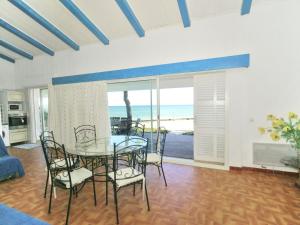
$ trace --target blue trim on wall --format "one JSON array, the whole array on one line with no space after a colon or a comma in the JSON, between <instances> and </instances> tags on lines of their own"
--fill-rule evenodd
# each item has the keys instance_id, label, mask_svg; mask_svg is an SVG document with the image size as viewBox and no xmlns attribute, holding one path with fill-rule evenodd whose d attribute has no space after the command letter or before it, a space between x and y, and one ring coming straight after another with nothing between
<instances>
[{"instance_id":1,"label":"blue trim on wall","mask_svg":"<svg viewBox=\"0 0 300 225\"><path fill-rule=\"evenodd\" d=\"M184 27L190 27L191 25L189 14L186 2L186 0L177 0L180 12Z\"/></svg>"},{"instance_id":2,"label":"blue trim on wall","mask_svg":"<svg viewBox=\"0 0 300 225\"><path fill-rule=\"evenodd\" d=\"M109 40L108 39L96 25L92 23L88 17L70 0L60 0L60 1L75 17L92 32L104 45L108 45L109 44Z\"/></svg>"},{"instance_id":3,"label":"blue trim on wall","mask_svg":"<svg viewBox=\"0 0 300 225\"><path fill-rule=\"evenodd\" d=\"M252 2L252 0L243 0L241 11L241 15L245 15L250 13Z\"/></svg>"},{"instance_id":4,"label":"blue trim on wall","mask_svg":"<svg viewBox=\"0 0 300 225\"><path fill-rule=\"evenodd\" d=\"M0 58L1 58L9 62L14 63L15 63L15 60L7 56L0 53Z\"/></svg>"},{"instance_id":5,"label":"blue trim on wall","mask_svg":"<svg viewBox=\"0 0 300 225\"><path fill-rule=\"evenodd\" d=\"M78 45L72 40L68 37L61 31L51 23L45 19L45 18L40 15L33 9L28 5L21 0L9 0L10 4L11 3L19 9L38 23L66 44L75 50L79 50L79 45Z\"/></svg>"},{"instance_id":6,"label":"blue trim on wall","mask_svg":"<svg viewBox=\"0 0 300 225\"><path fill-rule=\"evenodd\" d=\"M39 42L28 35L24 33L18 29L14 27L2 19L0 17L0 27L1 27L14 34L23 40L27 42L44 52L52 56L54 55L54 51L53 51L44 45Z\"/></svg>"},{"instance_id":7,"label":"blue trim on wall","mask_svg":"<svg viewBox=\"0 0 300 225\"><path fill-rule=\"evenodd\" d=\"M136 32L139 36L139 37L143 37L145 36L145 32L143 28L138 20L130 6L127 1L128 0L116 0L116 2L122 11L124 15L125 15L132 26Z\"/></svg>"},{"instance_id":8,"label":"blue trim on wall","mask_svg":"<svg viewBox=\"0 0 300 225\"><path fill-rule=\"evenodd\" d=\"M236 68L249 67L250 59L250 54L241 54L243 55L238 55L207 59L166 64L125 69L92 73L77 75L60 77L52 78L52 84L56 85L87 82L105 80L123 79L130 78L142 77L160 75L175 74L197 72L201 72L217 70L228 69Z\"/></svg>"},{"instance_id":9,"label":"blue trim on wall","mask_svg":"<svg viewBox=\"0 0 300 225\"><path fill-rule=\"evenodd\" d=\"M28 59L32 60L33 58L34 57L30 54L26 52L21 49L20 49L5 41L0 39L0 46L4 47L5 48L22 56Z\"/></svg>"}]
</instances>

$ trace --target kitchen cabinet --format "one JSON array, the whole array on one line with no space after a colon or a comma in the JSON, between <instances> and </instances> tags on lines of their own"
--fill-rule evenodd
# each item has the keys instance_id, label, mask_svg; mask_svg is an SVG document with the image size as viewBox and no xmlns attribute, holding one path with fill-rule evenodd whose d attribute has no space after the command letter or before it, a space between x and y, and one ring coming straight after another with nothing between
<instances>
[{"instance_id":1,"label":"kitchen cabinet","mask_svg":"<svg viewBox=\"0 0 300 225\"><path fill-rule=\"evenodd\" d=\"M21 142L26 142L28 137L27 130L27 128L23 128L25 129L20 129L10 130L9 132L9 136L10 144Z\"/></svg>"},{"instance_id":2,"label":"kitchen cabinet","mask_svg":"<svg viewBox=\"0 0 300 225\"><path fill-rule=\"evenodd\" d=\"M7 101L10 102L23 102L25 98L24 93L20 91L7 91Z\"/></svg>"}]
</instances>

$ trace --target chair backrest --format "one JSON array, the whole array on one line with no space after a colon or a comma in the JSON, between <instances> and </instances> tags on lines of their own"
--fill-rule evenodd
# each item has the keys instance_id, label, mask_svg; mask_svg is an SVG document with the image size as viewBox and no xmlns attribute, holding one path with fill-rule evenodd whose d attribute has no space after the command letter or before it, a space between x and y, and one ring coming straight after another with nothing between
<instances>
[{"instance_id":1,"label":"chair backrest","mask_svg":"<svg viewBox=\"0 0 300 225\"><path fill-rule=\"evenodd\" d=\"M114 180L122 180L132 178L138 176L142 174L145 174L146 170L147 157L148 139L143 138L139 137L135 137L133 138L128 138L128 140L123 141L119 143L118 144L114 143L114 151L112 169L114 173ZM117 178L118 173L117 175L117 173L119 168L131 168L128 170L126 170L126 174L123 174L122 178ZM138 162L142 165L134 170L133 168L135 168L137 162Z\"/></svg>"},{"instance_id":2,"label":"chair backrest","mask_svg":"<svg viewBox=\"0 0 300 225\"><path fill-rule=\"evenodd\" d=\"M165 145L167 133L168 132L165 128L161 127L159 127L157 131L156 148L157 153L159 153L163 158Z\"/></svg>"},{"instance_id":3,"label":"chair backrest","mask_svg":"<svg viewBox=\"0 0 300 225\"><path fill-rule=\"evenodd\" d=\"M56 151L56 144L53 131L44 131L40 134L40 138L41 144L43 141L50 140L53 142L49 143L51 142L47 143L50 144L48 145L53 144L53 146L51 146L53 150L52 153L53 155L55 152L57 158L59 154L59 153L54 151Z\"/></svg>"},{"instance_id":4,"label":"chair backrest","mask_svg":"<svg viewBox=\"0 0 300 225\"><path fill-rule=\"evenodd\" d=\"M75 128L74 127L74 131L76 143L83 143L96 142L96 126L94 125L82 125Z\"/></svg>"},{"instance_id":5,"label":"chair backrest","mask_svg":"<svg viewBox=\"0 0 300 225\"><path fill-rule=\"evenodd\" d=\"M112 126L119 125L121 120L121 118L119 117L110 117L111 125Z\"/></svg>"},{"instance_id":6,"label":"chair backrest","mask_svg":"<svg viewBox=\"0 0 300 225\"><path fill-rule=\"evenodd\" d=\"M137 121L136 122L132 122L131 128L128 133L128 135L135 136L144 137L145 127L145 125Z\"/></svg>"},{"instance_id":7,"label":"chair backrest","mask_svg":"<svg viewBox=\"0 0 300 225\"><path fill-rule=\"evenodd\" d=\"M114 135L118 135L119 133L119 126L117 125L111 125L111 134Z\"/></svg>"},{"instance_id":8,"label":"chair backrest","mask_svg":"<svg viewBox=\"0 0 300 225\"><path fill-rule=\"evenodd\" d=\"M41 142L43 140L51 140L55 141L54 136L54 135L53 131L44 131L40 134L40 138Z\"/></svg>"},{"instance_id":9,"label":"chair backrest","mask_svg":"<svg viewBox=\"0 0 300 225\"><path fill-rule=\"evenodd\" d=\"M129 132L132 122L132 120L127 118L128 117L121 117L121 118L120 122L118 126L118 130L119 134L123 135L127 135Z\"/></svg>"},{"instance_id":10,"label":"chair backrest","mask_svg":"<svg viewBox=\"0 0 300 225\"><path fill-rule=\"evenodd\" d=\"M65 150L65 146L58 143L52 140L47 139L49 140L44 140L41 142L44 155L47 166L47 168L50 173L53 183L57 180L65 180L69 181L71 186L72 186L72 182L70 173L72 170L75 164L75 159L71 156L67 156L67 154ZM60 177L58 179L58 173Z\"/></svg>"}]
</instances>

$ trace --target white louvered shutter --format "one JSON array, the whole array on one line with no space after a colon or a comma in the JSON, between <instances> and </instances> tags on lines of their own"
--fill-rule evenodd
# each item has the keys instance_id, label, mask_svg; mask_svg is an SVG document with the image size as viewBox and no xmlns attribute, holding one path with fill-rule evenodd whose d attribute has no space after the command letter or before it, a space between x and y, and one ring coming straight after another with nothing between
<instances>
[{"instance_id":1,"label":"white louvered shutter","mask_svg":"<svg viewBox=\"0 0 300 225\"><path fill-rule=\"evenodd\" d=\"M220 163L224 163L225 139L225 74L221 73L215 73L217 74L199 75L194 75L194 115L195 119L194 124L194 160Z\"/></svg>"}]
</instances>

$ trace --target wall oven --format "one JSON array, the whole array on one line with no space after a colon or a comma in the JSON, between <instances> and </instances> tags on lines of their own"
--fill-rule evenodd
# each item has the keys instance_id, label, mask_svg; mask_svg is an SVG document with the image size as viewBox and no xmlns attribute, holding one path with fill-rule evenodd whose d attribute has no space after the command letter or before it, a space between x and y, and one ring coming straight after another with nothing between
<instances>
[{"instance_id":1,"label":"wall oven","mask_svg":"<svg viewBox=\"0 0 300 225\"><path fill-rule=\"evenodd\" d=\"M9 128L10 130L17 129L27 128L27 115L23 114L15 115L11 114L10 116L9 114Z\"/></svg>"}]
</instances>

